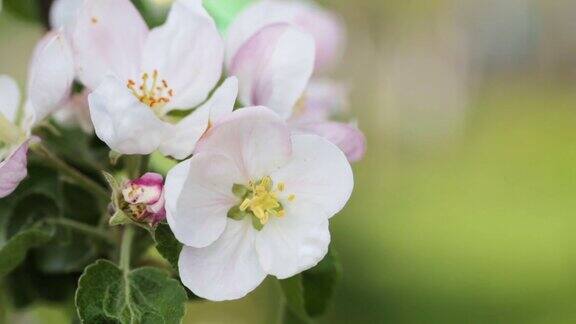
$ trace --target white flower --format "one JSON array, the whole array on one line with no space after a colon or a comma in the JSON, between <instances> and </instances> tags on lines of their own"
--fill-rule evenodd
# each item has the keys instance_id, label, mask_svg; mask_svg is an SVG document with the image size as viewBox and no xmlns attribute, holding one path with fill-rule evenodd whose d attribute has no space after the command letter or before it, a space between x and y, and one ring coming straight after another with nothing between
<instances>
[{"instance_id":1,"label":"white flower","mask_svg":"<svg viewBox=\"0 0 576 324\"><path fill-rule=\"evenodd\" d=\"M143 19L129 0L86 0L79 11L72 35L79 78L90 89L95 91L89 96L90 113L96 133L111 149L124 154L148 154L158 149L164 154L181 159L191 154L197 141L208 127L214 110L221 112L231 112L237 93L236 79L230 79L219 88L211 99L182 119L177 118L171 113L177 110L193 108L204 102L220 78L224 53L223 42L212 19L202 6L201 0L180 0L175 2L164 25L149 31Z\"/></svg>"},{"instance_id":2,"label":"white flower","mask_svg":"<svg viewBox=\"0 0 576 324\"><path fill-rule=\"evenodd\" d=\"M231 26L227 38L227 60L231 61L234 53L251 37L264 27L271 24L280 23L289 23L312 36L316 45L315 58L315 72L321 72L331 69L339 60L345 47L346 33L344 24L339 16L319 6L312 1L284 0L265 0L256 2L240 13Z\"/></svg>"},{"instance_id":3,"label":"white flower","mask_svg":"<svg viewBox=\"0 0 576 324\"><path fill-rule=\"evenodd\" d=\"M346 157L336 146L318 136L312 135L292 134L284 121L266 107L252 107L238 110L224 118L206 133L193 157L177 165L167 176L165 189L167 220L177 239L184 244L179 261L179 271L183 283L197 295L212 300L227 300L240 298L257 287L268 274L281 279L287 278L316 265L327 253L330 240L328 220L343 208L350 196L353 188L353 175Z\"/></svg>"},{"instance_id":4,"label":"white flower","mask_svg":"<svg viewBox=\"0 0 576 324\"><path fill-rule=\"evenodd\" d=\"M27 153L33 125L55 111L69 94L74 74L72 54L67 42L61 33L51 32L40 40L34 51L29 69L29 75L27 87L28 98L24 105L21 105L20 92L16 83L11 77L0 75L0 199L12 193L27 174Z\"/></svg>"},{"instance_id":5,"label":"white flower","mask_svg":"<svg viewBox=\"0 0 576 324\"><path fill-rule=\"evenodd\" d=\"M324 69L334 63L339 55L343 42L344 34L342 25L337 17L313 5L301 2L275 1L260 1L242 12L231 26L226 41L226 61L228 74L238 77L239 85L239 101L248 106L267 106L288 121L294 131L315 134L326 138L343 150L351 162L357 161L363 158L366 148L365 137L355 124L336 121L332 112L337 109L335 99L344 96L341 87L315 79L311 80L315 66ZM319 92L318 83L323 85Z\"/></svg>"}]
</instances>

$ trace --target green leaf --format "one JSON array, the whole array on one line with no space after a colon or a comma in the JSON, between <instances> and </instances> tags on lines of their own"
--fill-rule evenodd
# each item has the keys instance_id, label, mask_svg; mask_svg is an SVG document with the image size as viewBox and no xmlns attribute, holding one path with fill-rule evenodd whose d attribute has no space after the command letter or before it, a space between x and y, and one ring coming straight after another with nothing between
<instances>
[{"instance_id":1,"label":"green leaf","mask_svg":"<svg viewBox=\"0 0 576 324\"><path fill-rule=\"evenodd\" d=\"M6 290L9 294L10 300L12 305L17 308L23 308L28 306L37 301L47 301L52 303L59 302L64 302L68 304L73 297L80 274L46 274L37 269L28 257L27 260L7 276L4 280L6 284Z\"/></svg>"},{"instance_id":2,"label":"green leaf","mask_svg":"<svg viewBox=\"0 0 576 324\"><path fill-rule=\"evenodd\" d=\"M304 288L300 274L280 281L281 287L285 297L286 305L284 317L285 323L309 323L310 319L305 309Z\"/></svg>"},{"instance_id":3,"label":"green leaf","mask_svg":"<svg viewBox=\"0 0 576 324\"><path fill-rule=\"evenodd\" d=\"M338 262L336 252L331 248L325 258L315 267L300 274L284 280L280 281L285 298L287 307L284 316L285 323L310 323L313 318L323 315L326 311L332 299L341 274L341 268Z\"/></svg>"},{"instance_id":4,"label":"green leaf","mask_svg":"<svg viewBox=\"0 0 576 324\"><path fill-rule=\"evenodd\" d=\"M8 217L5 224L3 236L7 238L5 242L0 244L0 278L4 276L10 272L23 262L29 250L47 243L54 236L54 228L43 224L43 220L48 217L52 217L57 215L59 211L54 201L50 198L41 194L31 194L18 200L14 203L14 207Z\"/></svg>"},{"instance_id":5,"label":"green leaf","mask_svg":"<svg viewBox=\"0 0 576 324\"><path fill-rule=\"evenodd\" d=\"M44 247L34 251L34 259L38 268L47 273L62 273L79 272L96 259L96 246L93 241L92 238L62 226L58 226L55 234L52 240ZM62 217L68 218L85 224L94 225L98 224L101 213L96 199L93 195L82 188L64 181L61 181L59 186L60 202L62 206Z\"/></svg>"},{"instance_id":6,"label":"green leaf","mask_svg":"<svg viewBox=\"0 0 576 324\"><path fill-rule=\"evenodd\" d=\"M8 11L18 17L26 20L35 22L39 22L41 17L40 12L40 7L37 0L3 0L3 7Z\"/></svg>"},{"instance_id":7,"label":"green leaf","mask_svg":"<svg viewBox=\"0 0 576 324\"><path fill-rule=\"evenodd\" d=\"M144 267L125 273L114 264L106 260L99 260L86 268L84 273L80 278L75 300L79 317L83 323L180 323L185 312L186 292L178 281L170 278L168 274L156 268Z\"/></svg>"},{"instance_id":8,"label":"green leaf","mask_svg":"<svg viewBox=\"0 0 576 324\"><path fill-rule=\"evenodd\" d=\"M0 247L0 279L15 269L18 265L24 261L28 251L32 248L40 246L48 242L52 237L53 231L47 228L38 227L36 228L32 228L21 232L11 237L4 245Z\"/></svg>"},{"instance_id":9,"label":"green leaf","mask_svg":"<svg viewBox=\"0 0 576 324\"><path fill-rule=\"evenodd\" d=\"M168 261L172 266L175 271L178 271L178 259L183 245L176 239L169 226L164 223L160 223L156 229L154 234L154 238L156 243L156 248L162 257Z\"/></svg>"}]
</instances>

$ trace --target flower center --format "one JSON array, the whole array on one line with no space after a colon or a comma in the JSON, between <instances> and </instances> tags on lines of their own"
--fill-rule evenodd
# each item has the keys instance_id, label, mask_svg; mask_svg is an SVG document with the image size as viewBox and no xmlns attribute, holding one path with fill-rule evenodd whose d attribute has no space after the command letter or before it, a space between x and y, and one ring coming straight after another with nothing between
<instances>
[{"instance_id":1,"label":"flower center","mask_svg":"<svg viewBox=\"0 0 576 324\"><path fill-rule=\"evenodd\" d=\"M242 199L241 203L230 210L228 214L229 218L240 220L248 214L252 217L252 224L257 230L261 230L269 220L271 216L281 217L285 216L285 211L283 206L279 200L278 194L285 191L285 185L282 181L274 187L273 182L270 176L265 176L260 180L255 182L251 181L247 186L235 184L232 189L233 193L238 197ZM288 195L289 203L295 199L295 195Z\"/></svg>"},{"instance_id":2,"label":"flower center","mask_svg":"<svg viewBox=\"0 0 576 324\"><path fill-rule=\"evenodd\" d=\"M174 91L169 87L168 82L164 79L160 79L158 71L154 70L151 76L147 73L143 73L141 79L141 83L137 84L134 80L130 79L127 82L127 86L135 97L141 102L152 108L161 108L171 101L171 100L174 95Z\"/></svg>"}]
</instances>

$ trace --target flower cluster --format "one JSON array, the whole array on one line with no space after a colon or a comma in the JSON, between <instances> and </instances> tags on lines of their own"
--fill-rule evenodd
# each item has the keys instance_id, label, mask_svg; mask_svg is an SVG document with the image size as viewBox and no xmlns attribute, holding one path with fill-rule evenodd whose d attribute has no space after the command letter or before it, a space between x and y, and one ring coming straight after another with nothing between
<instances>
[{"instance_id":1,"label":"flower cluster","mask_svg":"<svg viewBox=\"0 0 576 324\"><path fill-rule=\"evenodd\" d=\"M183 246L178 263L181 282L198 296L215 301L241 298L254 289L270 274L282 280L315 266L327 254L330 242L329 219L345 206L353 190L353 176L350 164L363 158L366 148L365 138L349 115L347 104L347 86L328 77L342 55L345 39L342 23L337 16L309 2L281 0L256 2L240 13L225 32L220 31L200 0L178 0L174 2L163 25L150 29L130 0L57 0L52 8L51 22L54 29L41 40L33 56L28 83L28 98L21 107L18 88L12 79L0 75L0 198L9 195L25 177L28 146L42 140L33 135L32 130L50 116L62 123L78 123L85 131L92 132L109 147L113 156L160 154L178 162L166 175L166 181L157 173L140 174L113 185L112 214L119 211L124 215L121 223L134 222L153 228L166 220L175 237ZM83 91L71 91L74 80L82 87Z\"/></svg>"}]
</instances>

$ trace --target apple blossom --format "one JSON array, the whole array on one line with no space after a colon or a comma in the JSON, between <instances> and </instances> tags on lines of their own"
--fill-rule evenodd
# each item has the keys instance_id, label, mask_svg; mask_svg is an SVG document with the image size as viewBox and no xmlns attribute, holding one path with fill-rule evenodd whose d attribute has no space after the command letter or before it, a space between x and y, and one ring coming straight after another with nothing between
<instances>
[{"instance_id":1,"label":"apple blossom","mask_svg":"<svg viewBox=\"0 0 576 324\"><path fill-rule=\"evenodd\" d=\"M179 0L173 4L166 22L163 26L149 30L134 6L127 0L86 0L79 11L72 35L79 78L92 92L88 98L91 116L97 136L112 149L122 154L149 154L156 150L179 159L184 158L191 154L197 141L204 133L210 124L212 111L231 112L236 98L237 87L235 78L226 80L209 100L183 118L176 118L177 111L196 107L205 101L211 91L220 79L224 52L223 42L211 17L205 11L200 0Z\"/></svg>"},{"instance_id":2,"label":"apple blossom","mask_svg":"<svg viewBox=\"0 0 576 324\"><path fill-rule=\"evenodd\" d=\"M126 208L137 221L144 221L152 225L154 225L165 219L164 195L163 190L164 181L162 176L156 173L145 173L142 177L132 180L128 180L123 184L121 192L124 200L128 205Z\"/></svg>"},{"instance_id":3,"label":"apple blossom","mask_svg":"<svg viewBox=\"0 0 576 324\"><path fill-rule=\"evenodd\" d=\"M43 37L36 46L31 61L27 86L28 98L24 105L20 105L20 92L16 83L12 78L4 75L0 77L0 199L12 193L27 174L27 154L33 125L55 111L59 105L69 94L74 72L71 51L65 39L60 33L52 32Z\"/></svg>"},{"instance_id":4,"label":"apple blossom","mask_svg":"<svg viewBox=\"0 0 576 324\"><path fill-rule=\"evenodd\" d=\"M315 60L315 68L316 72L326 71L334 66L341 56L344 48L346 36L344 24L339 16L321 7L310 1L266 0L256 2L240 13L231 26L228 33L227 52L227 60L229 64L234 55L247 40L267 25L277 23L289 23L296 26L313 37L316 45Z\"/></svg>"},{"instance_id":5,"label":"apple blossom","mask_svg":"<svg viewBox=\"0 0 576 324\"><path fill-rule=\"evenodd\" d=\"M76 126L83 130L87 134L94 134L94 128L90 116L88 104L88 92L85 88L83 91L72 95L63 103L61 109L57 110L52 116L60 125L71 127Z\"/></svg>"},{"instance_id":6,"label":"apple blossom","mask_svg":"<svg viewBox=\"0 0 576 324\"><path fill-rule=\"evenodd\" d=\"M167 176L165 189L167 220L176 238L184 244L179 260L179 269L182 282L197 295L212 300L227 300L240 298L255 289L268 274L283 279L315 266L327 253L330 240L329 219L343 208L350 196L353 188L353 177L350 165L343 153L332 143L316 135L292 133L285 122L269 109L262 107L251 107L238 110L224 117L210 129L199 143L193 157L178 164Z\"/></svg>"},{"instance_id":7,"label":"apple blossom","mask_svg":"<svg viewBox=\"0 0 576 324\"><path fill-rule=\"evenodd\" d=\"M337 120L348 115L348 89L340 83L327 79L313 79L309 84L301 100L296 107L292 117L288 121L293 130L298 132L311 133L321 136L327 139L338 146L346 155L350 162L356 162L360 160L364 157L366 150L366 140L364 134L358 128L355 122L342 122Z\"/></svg>"},{"instance_id":8,"label":"apple blossom","mask_svg":"<svg viewBox=\"0 0 576 324\"><path fill-rule=\"evenodd\" d=\"M335 120L335 114L327 113L338 109L339 105L333 98L339 98L344 95L339 86L324 86L328 91L318 91L316 85L326 82L312 78L315 59L317 66L319 61L318 51L335 51L336 46L326 46L328 42L322 38L325 34L309 29L310 22L304 18L315 14L329 16L321 13L320 9L299 2L263 1L254 5L241 14L231 26L228 34L226 60L228 73L239 78L239 101L248 106L266 106L273 110L288 121L294 131L317 134L331 141L344 151L351 163L363 158L366 146L364 134L352 123L344 123Z\"/></svg>"}]
</instances>

